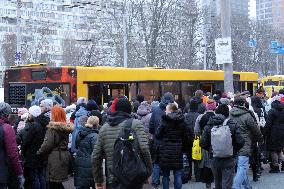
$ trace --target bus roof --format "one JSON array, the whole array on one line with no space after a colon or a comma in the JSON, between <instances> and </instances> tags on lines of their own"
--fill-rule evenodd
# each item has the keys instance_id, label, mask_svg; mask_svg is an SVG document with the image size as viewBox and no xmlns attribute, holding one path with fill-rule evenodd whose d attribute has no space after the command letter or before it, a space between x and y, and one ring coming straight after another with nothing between
<instances>
[{"instance_id":1,"label":"bus roof","mask_svg":"<svg viewBox=\"0 0 284 189\"><path fill-rule=\"evenodd\" d=\"M77 66L77 79L84 82L101 81L119 81L123 82L136 81L177 81L196 80L211 81L224 80L224 72L219 70L218 71L208 70L200 70L178 69L164 69L142 68L134 68L112 67L89 67ZM252 72L234 72L234 74L237 78L237 80L244 81L258 81L258 73Z\"/></svg>"}]
</instances>

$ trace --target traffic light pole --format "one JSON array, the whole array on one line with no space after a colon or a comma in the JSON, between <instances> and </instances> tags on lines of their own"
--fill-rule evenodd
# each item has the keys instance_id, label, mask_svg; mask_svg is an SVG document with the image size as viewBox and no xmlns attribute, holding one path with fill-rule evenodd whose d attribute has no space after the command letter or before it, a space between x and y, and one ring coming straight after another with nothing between
<instances>
[{"instance_id":1,"label":"traffic light pole","mask_svg":"<svg viewBox=\"0 0 284 189\"><path fill-rule=\"evenodd\" d=\"M16 65L20 65L21 63L21 8L22 4L21 0L17 0L17 13L16 11L17 16L17 20L16 37L16 51L14 57L15 55L15 63Z\"/></svg>"},{"instance_id":2,"label":"traffic light pole","mask_svg":"<svg viewBox=\"0 0 284 189\"><path fill-rule=\"evenodd\" d=\"M231 0L220 0L221 27L222 36L223 38L230 37L231 37ZM224 63L223 67L224 71L224 91L226 92L230 92L234 93L233 80L233 67L232 63Z\"/></svg>"}]
</instances>

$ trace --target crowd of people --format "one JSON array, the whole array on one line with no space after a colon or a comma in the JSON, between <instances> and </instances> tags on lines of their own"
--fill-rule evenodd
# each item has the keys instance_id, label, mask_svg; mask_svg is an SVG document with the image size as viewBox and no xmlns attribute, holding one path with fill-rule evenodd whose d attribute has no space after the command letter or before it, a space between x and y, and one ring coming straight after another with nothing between
<instances>
[{"instance_id":1,"label":"crowd of people","mask_svg":"<svg viewBox=\"0 0 284 189\"><path fill-rule=\"evenodd\" d=\"M248 172L251 168L253 175L253 181L259 181L263 168L263 164L270 164L270 173L278 173L284 170L283 150L284 146L284 88L270 98L265 96L265 91L258 89L252 97L248 91L234 94L223 93L219 90L212 94L197 90L187 103L181 101L175 102L174 97L171 93L167 92L161 98L151 102L144 100L143 96L139 95L134 99L129 100L124 96L117 98L102 106L97 105L95 101L80 97L77 102L65 108L59 106L49 99L42 100L38 106L34 105L27 109L23 108L18 109L17 119L14 124L10 124L9 119L12 112L10 105L4 102L0 102L0 189L64 189L63 183L73 176L75 189L104 189L142 189L144 184L151 184L154 189L162 185L163 189L169 189L170 174L173 170L174 189L179 189L190 180L204 183L205 188L226 189L241 189L243 184L246 189L251 188Z\"/></svg>"}]
</instances>

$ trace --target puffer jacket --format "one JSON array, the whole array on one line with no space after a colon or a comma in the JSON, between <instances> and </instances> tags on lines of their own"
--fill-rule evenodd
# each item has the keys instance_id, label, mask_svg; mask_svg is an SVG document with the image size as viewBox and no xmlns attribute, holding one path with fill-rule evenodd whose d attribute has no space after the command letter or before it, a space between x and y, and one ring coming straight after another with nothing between
<instances>
[{"instance_id":1,"label":"puffer jacket","mask_svg":"<svg viewBox=\"0 0 284 189\"><path fill-rule=\"evenodd\" d=\"M66 123L58 122L50 122L47 128L46 134L43 143L37 153L39 155L43 157L47 156L48 158L47 171L48 175L48 181L52 182L56 182L60 183L66 181L68 178L68 172L69 166L70 154L67 148L69 138L69 134L73 131L73 125L70 125Z\"/></svg>"},{"instance_id":2,"label":"puffer jacket","mask_svg":"<svg viewBox=\"0 0 284 189\"><path fill-rule=\"evenodd\" d=\"M167 115L162 116L162 120L161 125L158 129L155 137L161 141L159 148L159 158L158 163L162 169L179 170L183 168L183 152L189 154L190 145L190 141L188 137L190 135L184 121L184 115L179 112L177 113L171 113Z\"/></svg>"},{"instance_id":3,"label":"puffer jacket","mask_svg":"<svg viewBox=\"0 0 284 189\"><path fill-rule=\"evenodd\" d=\"M272 108L268 113L267 121L265 127L264 126L265 135L267 138L267 150L272 151L279 151L283 150L284 146L284 105L280 103L282 102L276 101L274 101L271 105Z\"/></svg>"},{"instance_id":4,"label":"puffer jacket","mask_svg":"<svg viewBox=\"0 0 284 189\"><path fill-rule=\"evenodd\" d=\"M99 131L97 129L93 128L86 127L82 127L77 135L76 144L78 150L76 155L74 171L74 185L77 187L81 187L88 188L86 187L91 187L95 186L94 179L92 172L91 155L95 146L95 145Z\"/></svg>"},{"instance_id":5,"label":"puffer jacket","mask_svg":"<svg viewBox=\"0 0 284 189\"><path fill-rule=\"evenodd\" d=\"M149 104L145 101L144 102L143 101L139 107L138 106L137 114L139 117L139 121L140 119L144 127L144 131L146 132L147 135L149 132L149 125L152 113L151 115L151 105Z\"/></svg>"},{"instance_id":6,"label":"puffer jacket","mask_svg":"<svg viewBox=\"0 0 284 189\"><path fill-rule=\"evenodd\" d=\"M185 114L185 123L188 128L189 129L191 134L193 135L189 137L193 138L192 139L193 141L194 137L194 131L195 123L197 119L200 114L197 112L191 112L191 111Z\"/></svg>"},{"instance_id":7,"label":"puffer jacket","mask_svg":"<svg viewBox=\"0 0 284 189\"><path fill-rule=\"evenodd\" d=\"M263 137L252 112L251 112L246 108L244 107L234 106L230 112L230 115L231 119L235 121L240 128L241 135L245 142L244 146L241 148L238 154L240 156L251 156L251 151L252 141L256 142L263 143Z\"/></svg>"},{"instance_id":8,"label":"puffer jacket","mask_svg":"<svg viewBox=\"0 0 284 189\"><path fill-rule=\"evenodd\" d=\"M104 157L106 159L107 179L108 184L115 183L116 179L113 174L113 157L114 145L116 140L119 135L121 130L124 125L126 120L131 118L130 114L118 111L113 113L109 115L108 121L101 127L95 147L92 156L93 173L96 183L104 183L104 178L102 165ZM143 127L140 121L134 119L132 123L132 129L136 132L141 151L141 154L145 162L147 168L150 176L152 169L152 163L148 145L148 139Z\"/></svg>"},{"instance_id":9,"label":"puffer jacket","mask_svg":"<svg viewBox=\"0 0 284 189\"><path fill-rule=\"evenodd\" d=\"M222 126L225 120L226 119L224 115L218 114L217 114L210 118L210 119L208 122L207 126L205 126L200 142L201 147L206 150L210 152L212 151L211 136L211 129L215 126ZM231 119L230 118L227 122L228 127L229 126L232 136L232 142L234 153L233 155L236 156L238 151L242 148L245 142L241 135L240 130L236 122Z\"/></svg>"},{"instance_id":10,"label":"puffer jacket","mask_svg":"<svg viewBox=\"0 0 284 189\"><path fill-rule=\"evenodd\" d=\"M23 141L22 148L21 150L24 158L24 166L27 167L34 169L46 167L46 158L42 157L41 157L36 154L44 140L44 139L46 132L46 126L47 125L43 126L38 122L38 118L33 119L35 120L28 120L26 124L26 128L29 128L26 133L26 135Z\"/></svg>"}]
</instances>

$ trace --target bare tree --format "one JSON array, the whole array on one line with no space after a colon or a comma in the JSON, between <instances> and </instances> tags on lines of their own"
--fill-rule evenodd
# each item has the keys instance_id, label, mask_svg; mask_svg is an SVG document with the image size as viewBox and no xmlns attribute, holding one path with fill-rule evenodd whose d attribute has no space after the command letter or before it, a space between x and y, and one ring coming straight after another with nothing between
<instances>
[{"instance_id":1,"label":"bare tree","mask_svg":"<svg viewBox=\"0 0 284 189\"><path fill-rule=\"evenodd\" d=\"M3 56L5 61L5 66L8 67L13 66L15 65L15 61L16 43L16 35L14 34L6 34L4 37L4 39L1 46L1 51L3 52Z\"/></svg>"}]
</instances>

